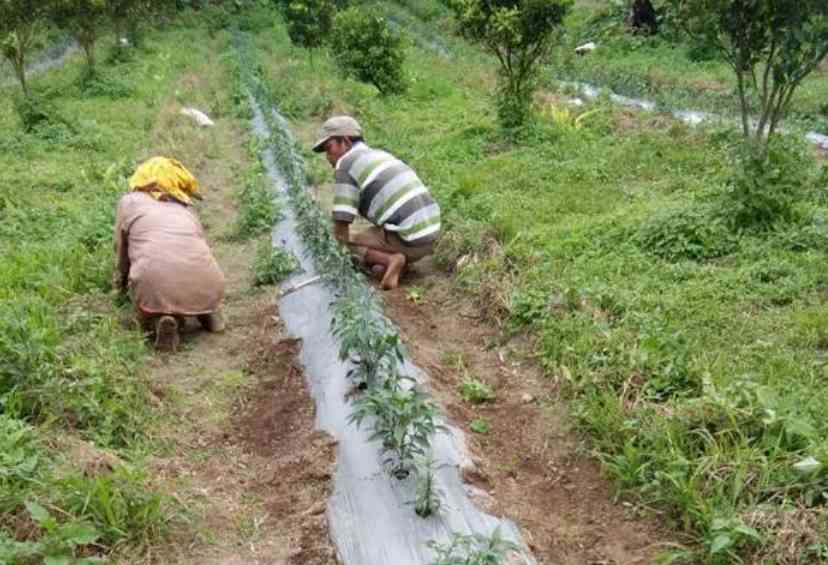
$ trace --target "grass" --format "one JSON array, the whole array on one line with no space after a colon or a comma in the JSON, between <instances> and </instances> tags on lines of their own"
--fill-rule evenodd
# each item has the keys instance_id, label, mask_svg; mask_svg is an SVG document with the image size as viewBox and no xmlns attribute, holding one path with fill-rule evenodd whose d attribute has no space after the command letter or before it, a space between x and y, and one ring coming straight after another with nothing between
<instances>
[{"instance_id":1,"label":"grass","mask_svg":"<svg viewBox=\"0 0 828 565\"><path fill-rule=\"evenodd\" d=\"M539 118L519 145L500 138L490 97L494 69L483 56L455 58L412 44L406 68L412 87L405 97L381 97L370 87L340 78L330 59L317 56L313 68L290 46L281 26L256 36L257 48L268 57L263 78L281 91L309 163L315 158L308 149L316 128L327 114L297 101L310 95L328 100L336 112L350 112L361 121L370 144L389 150L410 163L432 189L443 207L445 224L443 264L456 271L460 285L500 305L495 311L512 331L527 331L537 336L537 356L549 375L564 384L582 431L621 489L667 511L673 526L699 540L686 553L715 564L754 554L782 561L773 551L794 515L814 533L827 529L817 500L826 487L824 470L803 476L793 465L809 457L823 458L827 415L823 332L818 317L825 304L824 198L815 180L825 173L800 144L797 149L809 189L793 197L794 218L765 230L737 230L714 224L734 178L733 152L739 136L730 129L692 129L667 117L633 113L599 100L573 113L595 112L574 127L549 112ZM820 533L798 541L791 552L810 560L824 551ZM810 113L809 103L799 100L794 106ZM320 170L318 182L329 182Z\"/></svg>"},{"instance_id":2,"label":"grass","mask_svg":"<svg viewBox=\"0 0 828 565\"><path fill-rule=\"evenodd\" d=\"M154 489L144 469L146 456L156 448L146 429L154 417L144 365L148 351L141 333L123 327L122 320L130 316L128 307L110 295L113 262L112 237L115 203L125 190L127 178L149 145L176 146L169 130L155 129L164 103L174 97L177 80L219 44L200 40L205 33L196 18L153 33L147 49L138 51L127 62L104 62L95 81L86 78L78 55L69 60L66 65L30 78L32 89L45 112L38 123L23 124L15 107L17 85L0 86L0 285L0 525L0 561L4 563L55 562L86 562L81 558L103 555L116 548L138 552L162 538L177 509L168 497ZM100 460L112 460L113 472L89 471L65 444L82 445ZM197 96L211 112L223 106L226 95L206 89ZM180 50L182 44L195 45L193 49Z\"/></svg>"}]
</instances>

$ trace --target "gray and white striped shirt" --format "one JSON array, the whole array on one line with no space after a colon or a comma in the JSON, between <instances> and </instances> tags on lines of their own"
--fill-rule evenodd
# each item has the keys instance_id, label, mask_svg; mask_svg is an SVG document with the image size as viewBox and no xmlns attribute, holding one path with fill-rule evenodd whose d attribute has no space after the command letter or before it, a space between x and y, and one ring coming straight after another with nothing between
<instances>
[{"instance_id":1,"label":"gray and white striped shirt","mask_svg":"<svg viewBox=\"0 0 828 565\"><path fill-rule=\"evenodd\" d=\"M333 216L335 220L350 223L360 214L375 225L397 233L402 240L412 246L422 245L436 241L440 231L440 208L414 171L406 164L387 152L370 148L367 144L359 142L336 163Z\"/></svg>"}]
</instances>

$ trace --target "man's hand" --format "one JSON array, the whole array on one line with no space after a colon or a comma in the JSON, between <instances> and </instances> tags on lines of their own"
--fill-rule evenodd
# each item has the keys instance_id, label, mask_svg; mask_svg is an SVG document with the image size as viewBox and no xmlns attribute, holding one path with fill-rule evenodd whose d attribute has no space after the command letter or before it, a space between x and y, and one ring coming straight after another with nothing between
<instances>
[{"instance_id":1,"label":"man's hand","mask_svg":"<svg viewBox=\"0 0 828 565\"><path fill-rule=\"evenodd\" d=\"M349 231L350 225L348 222L336 221L334 223L334 236L336 240L345 245L349 244Z\"/></svg>"}]
</instances>

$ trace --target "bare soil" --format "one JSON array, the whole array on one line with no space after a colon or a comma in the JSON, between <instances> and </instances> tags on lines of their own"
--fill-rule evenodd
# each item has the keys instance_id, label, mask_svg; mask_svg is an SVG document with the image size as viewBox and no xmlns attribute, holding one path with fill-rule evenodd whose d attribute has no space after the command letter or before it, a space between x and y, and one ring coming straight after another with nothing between
<instances>
[{"instance_id":1,"label":"bare soil","mask_svg":"<svg viewBox=\"0 0 828 565\"><path fill-rule=\"evenodd\" d=\"M499 331L480 317L479 307L453 289L450 279L435 270L427 258L407 275L399 289L385 293L387 313L400 325L402 338L417 365L430 374L433 393L444 406L452 422L465 430L476 468L466 470L465 479L489 494L479 501L489 512L516 520L540 563L561 565L606 564L651 564L667 545L675 542L675 534L666 531L657 512L617 500L611 484L601 476L599 464L585 452L575 433L568 428L569 414L553 383L528 356L529 345L519 339L503 344ZM464 400L458 390L462 381L473 377L493 387L495 400L475 405ZM469 426L473 420L484 420L491 428L487 434L474 433Z\"/></svg>"},{"instance_id":2,"label":"bare soil","mask_svg":"<svg viewBox=\"0 0 828 565\"><path fill-rule=\"evenodd\" d=\"M294 360L299 343L284 337L275 304L275 289L253 290L251 269L256 243L235 241L230 237L236 214L233 192L237 187L239 167L250 164L242 145L245 135L231 119L217 118L215 128L201 129L179 114L180 106L171 100L160 116L154 135L156 145L146 153L176 156L190 168L201 183L204 200L197 209L210 244L227 280L224 314L228 326L222 334L206 333L191 319L182 335L182 348L175 354L154 354L148 370L162 418L153 433L165 449L149 462L157 489L171 495L180 510L168 541L139 558L125 554L118 559L122 563L205 564L332 565L337 563L325 516L335 458L335 441L315 429L314 404L306 388L304 375ZM189 74L181 78L182 98L214 90L221 74L214 74L220 65L208 61L202 74Z\"/></svg>"}]
</instances>

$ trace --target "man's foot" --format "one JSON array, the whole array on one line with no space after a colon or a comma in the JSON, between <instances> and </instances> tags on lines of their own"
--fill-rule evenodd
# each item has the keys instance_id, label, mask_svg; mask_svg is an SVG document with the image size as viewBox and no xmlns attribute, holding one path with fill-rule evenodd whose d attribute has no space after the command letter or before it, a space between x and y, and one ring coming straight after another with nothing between
<instances>
[{"instance_id":1,"label":"man's foot","mask_svg":"<svg viewBox=\"0 0 828 565\"><path fill-rule=\"evenodd\" d=\"M397 253L398 254L391 255L383 277L381 283L381 288L384 290L392 290L398 287L400 275L405 267L406 263L406 259L403 254Z\"/></svg>"},{"instance_id":2,"label":"man's foot","mask_svg":"<svg viewBox=\"0 0 828 565\"><path fill-rule=\"evenodd\" d=\"M210 313L197 316L198 321L205 330L212 333L219 333L224 331L225 327L224 319L220 311Z\"/></svg>"},{"instance_id":3,"label":"man's foot","mask_svg":"<svg viewBox=\"0 0 828 565\"><path fill-rule=\"evenodd\" d=\"M156 351L167 352L176 352L180 341L178 329L178 322L173 316L166 315L158 318L156 325L156 336L154 344Z\"/></svg>"}]
</instances>

